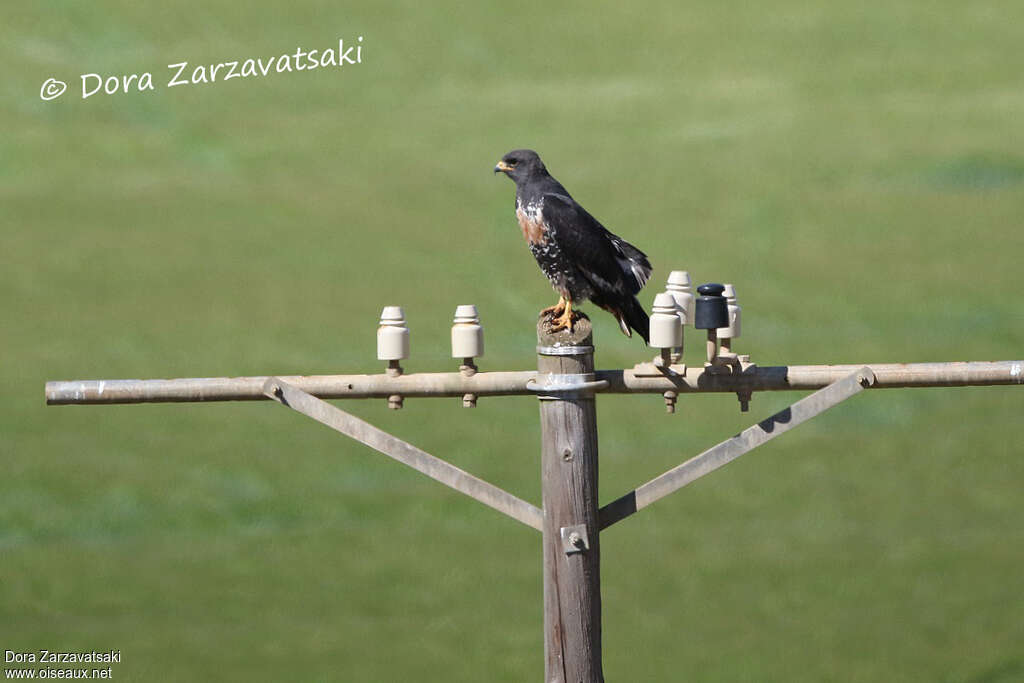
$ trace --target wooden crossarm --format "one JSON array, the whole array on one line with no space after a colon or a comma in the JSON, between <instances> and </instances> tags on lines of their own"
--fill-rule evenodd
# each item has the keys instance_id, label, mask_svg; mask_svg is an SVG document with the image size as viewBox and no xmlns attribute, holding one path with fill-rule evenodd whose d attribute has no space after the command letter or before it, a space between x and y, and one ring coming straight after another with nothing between
<instances>
[{"instance_id":1,"label":"wooden crossarm","mask_svg":"<svg viewBox=\"0 0 1024 683\"><path fill-rule=\"evenodd\" d=\"M753 449L858 393L873 383L875 378L870 368L866 366L800 400L783 410L670 470L601 508L599 512L601 530L606 528L641 509L738 458Z\"/></svg>"},{"instance_id":2,"label":"wooden crossarm","mask_svg":"<svg viewBox=\"0 0 1024 683\"><path fill-rule=\"evenodd\" d=\"M462 493L539 531L543 529L541 509L444 461L423 451L400 439L276 377L269 377L263 387L264 395L372 448Z\"/></svg>"}]
</instances>

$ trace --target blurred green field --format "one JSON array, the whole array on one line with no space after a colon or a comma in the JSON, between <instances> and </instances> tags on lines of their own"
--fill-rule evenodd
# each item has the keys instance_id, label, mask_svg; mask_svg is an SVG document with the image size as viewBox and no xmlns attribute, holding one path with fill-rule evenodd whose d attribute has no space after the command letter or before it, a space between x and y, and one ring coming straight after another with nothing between
<instances>
[{"instance_id":1,"label":"blurred green field","mask_svg":"<svg viewBox=\"0 0 1024 683\"><path fill-rule=\"evenodd\" d=\"M450 317L458 303L477 303L488 335L484 370L534 367L534 314L555 299L526 250L512 214L513 185L490 170L509 148L532 146L580 202L612 229L647 251L656 267L647 305L671 268L736 285L745 314L739 347L761 364L1021 359L1024 355L1024 230L1024 5L1015 2L713 3L521 3L136 2L52 0L0 8L0 219L5 255L0 273L5 389L0 408L0 650L120 649L114 680L533 681L543 678L539 535L279 407L263 404L43 407L45 380L377 371L373 333L383 304L403 304L413 335L409 371L446 371ZM995 683L1024 680L1024 463L1020 432L1024 390L999 388L869 392L603 534L604 668L608 681L907 681ZM451 401L410 400L395 414L380 401L342 407L539 504L539 433L534 399L486 399L472 412ZM665 416L659 397L600 399L603 502L796 400L797 394L757 395L747 416L728 395L681 398L679 415ZM364 35L362 65L166 89L169 63L200 64L326 47ZM650 356L603 314L595 316L598 366L619 368ZM156 91L81 98L79 74L117 75L153 71ZM51 76L70 83L64 97L42 102L38 87Z\"/></svg>"}]
</instances>

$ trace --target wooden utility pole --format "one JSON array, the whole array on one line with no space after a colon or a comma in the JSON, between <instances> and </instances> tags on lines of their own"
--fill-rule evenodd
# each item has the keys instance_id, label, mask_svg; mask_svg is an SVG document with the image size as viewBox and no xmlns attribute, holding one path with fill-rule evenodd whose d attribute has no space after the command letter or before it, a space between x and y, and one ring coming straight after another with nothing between
<instances>
[{"instance_id":1,"label":"wooden utility pole","mask_svg":"<svg viewBox=\"0 0 1024 683\"><path fill-rule=\"evenodd\" d=\"M595 382L591 323L583 317L575 323L573 331L549 332L543 317L538 324L538 375L531 387L539 393L542 448L542 474L545 665L547 683L603 683L601 648L601 621L597 426L594 390L607 382Z\"/></svg>"},{"instance_id":2,"label":"wooden utility pole","mask_svg":"<svg viewBox=\"0 0 1024 683\"><path fill-rule=\"evenodd\" d=\"M661 357L629 368L595 371L591 321L581 316L570 331L550 332L546 316L537 323L537 370L479 372L473 359L483 355L483 332L473 305L457 308L452 335L452 357L461 361L459 372L406 374L398 362L409 357L409 334L401 307L388 307L381 313L377 358L388 363L386 372L373 375L275 376L47 382L47 404L96 404L223 401L272 399L376 450L542 533L545 664L546 683L603 683L602 660L599 532L868 388L1024 385L1024 361L805 366L757 366L730 350L740 328L727 305L724 286L710 284L698 288L695 312L683 305L694 296L676 301L680 311L687 310L685 321L708 333L707 362L695 367L682 364L682 320L662 294L657 297L651 325L651 347L661 350ZM754 391L813 390L817 391L598 508L598 440L595 393L661 394L672 413L679 393L735 392L744 411ZM389 407L401 409L406 398L461 397L463 407L472 408L481 397L532 394L539 397L542 441L542 509L400 439L348 413L323 399L387 399ZM718 317L705 315L712 304L718 306ZM689 276L669 285L689 285Z\"/></svg>"}]
</instances>

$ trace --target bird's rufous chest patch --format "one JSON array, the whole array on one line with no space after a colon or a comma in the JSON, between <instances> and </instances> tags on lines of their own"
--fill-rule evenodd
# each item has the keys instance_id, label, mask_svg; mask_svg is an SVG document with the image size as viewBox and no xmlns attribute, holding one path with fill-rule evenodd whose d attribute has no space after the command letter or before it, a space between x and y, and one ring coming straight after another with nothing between
<instances>
[{"instance_id":1,"label":"bird's rufous chest patch","mask_svg":"<svg viewBox=\"0 0 1024 683\"><path fill-rule=\"evenodd\" d=\"M541 213L540 206L531 205L526 207L517 202L516 214L524 237L529 244L543 244L547 242L546 231Z\"/></svg>"}]
</instances>

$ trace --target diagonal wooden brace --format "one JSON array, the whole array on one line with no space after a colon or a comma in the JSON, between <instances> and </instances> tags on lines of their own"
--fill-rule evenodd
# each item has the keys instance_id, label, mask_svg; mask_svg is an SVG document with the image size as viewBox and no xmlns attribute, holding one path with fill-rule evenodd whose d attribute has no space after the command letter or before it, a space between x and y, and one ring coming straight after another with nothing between
<instances>
[{"instance_id":1,"label":"diagonal wooden brace","mask_svg":"<svg viewBox=\"0 0 1024 683\"><path fill-rule=\"evenodd\" d=\"M874 383L875 377L869 367L863 367L858 370L810 395L735 436L709 449L659 476L618 499L602 507L599 512L600 528L604 529L711 472L725 465L764 443L860 392Z\"/></svg>"},{"instance_id":2,"label":"diagonal wooden brace","mask_svg":"<svg viewBox=\"0 0 1024 683\"><path fill-rule=\"evenodd\" d=\"M440 459L427 453L396 437L276 377L269 377L263 386L263 393L270 398L342 433L434 479L539 531L543 530L543 515L539 508Z\"/></svg>"}]
</instances>

